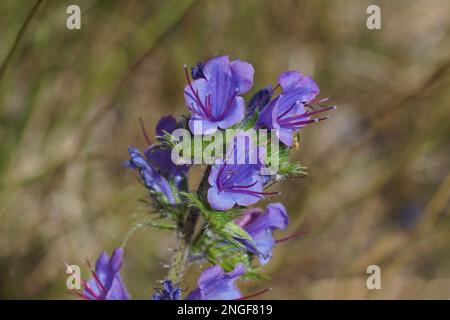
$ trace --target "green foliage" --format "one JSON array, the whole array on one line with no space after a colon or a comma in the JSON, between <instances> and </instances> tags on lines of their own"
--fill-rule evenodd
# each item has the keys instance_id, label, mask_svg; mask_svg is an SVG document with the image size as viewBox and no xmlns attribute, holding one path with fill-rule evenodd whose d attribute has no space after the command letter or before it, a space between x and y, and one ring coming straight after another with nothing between
<instances>
[{"instance_id":1,"label":"green foliage","mask_svg":"<svg viewBox=\"0 0 450 320\"><path fill-rule=\"evenodd\" d=\"M245 131L250 129L253 128L258 120L259 116L259 111L255 110L255 112L251 115L244 118L244 120L234 126L235 129L241 129Z\"/></svg>"},{"instance_id":2,"label":"green foliage","mask_svg":"<svg viewBox=\"0 0 450 320\"><path fill-rule=\"evenodd\" d=\"M238 247L242 247L242 244L235 239L240 239L252 241L251 237L244 230L234 223L234 221L239 215L241 211L234 209L223 211L214 210L210 206L200 199L198 195L184 192L182 194L189 202L189 206L197 208L201 213L205 220L207 231L205 234L214 234Z\"/></svg>"},{"instance_id":3,"label":"green foliage","mask_svg":"<svg viewBox=\"0 0 450 320\"><path fill-rule=\"evenodd\" d=\"M130 238L139 230L148 227L150 227L163 230L175 230L177 225L165 223L155 222L156 219L150 219L146 218L141 221L133 225L127 233L122 242L121 247L125 247L127 244Z\"/></svg>"},{"instance_id":4,"label":"green foliage","mask_svg":"<svg viewBox=\"0 0 450 320\"><path fill-rule=\"evenodd\" d=\"M192 256L199 255L211 263L220 265L226 271L232 271L237 263L243 263L246 267L246 273L244 277L248 279L260 280L269 278L261 273L259 266L253 266L252 262L254 254L250 253L242 243L244 239L248 244L253 244L253 240L248 233L233 221L240 215L240 210L235 209L224 211L216 211L202 201L197 195L188 193L182 193L190 203L190 204L199 210L205 220L205 224L195 240L191 250Z\"/></svg>"}]
</instances>

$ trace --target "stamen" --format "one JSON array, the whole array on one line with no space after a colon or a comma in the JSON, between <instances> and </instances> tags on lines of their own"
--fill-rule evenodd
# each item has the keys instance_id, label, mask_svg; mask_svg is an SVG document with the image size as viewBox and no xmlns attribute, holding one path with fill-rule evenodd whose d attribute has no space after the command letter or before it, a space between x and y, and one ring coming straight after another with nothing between
<instances>
[{"instance_id":1,"label":"stamen","mask_svg":"<svg viewBox=\"0 0 450 320\"><path fill-rule=\"evenodd\" d=\"M203 112L206 117L211 118L211 114L208 113L208 111L202 102L198 94L198 91L193 88L188 72L186 64L185 66L184 64L185 76L191 91L194 96L196 101L200 108Z\"/></svg>"},{"instance_id":2,"label":"stamen","mask_svg":"<svg viewBox=\"0 0 450 320\"><path fill-rule=\"evenodd\" d=\"M292 106L287 109L287 110L277 117L277 120L279 120L294 108L294 106L300 103L299 101L296 101Z\"/></svg>"},{"instance_id":3,"label":"stamen","mask_svg":"<svg viewBox=\"0 0 450 320\"><path fill-rule=\"evenodd\" d=\"M145 127L143 119L140 116L139 120L140 126L144 137L148 145L151 145L151 140L150 140L146 130Z\"/></svg>"},{"instance_id":4,"label":"stamen","mask_svg":"<svg viewBox=\"0 0 450 320\"><path fill-rule=\"evenodd\" d=\"M229 183L230 182L234 175L234 172L230 170L232 172L229 172L227 177L222 183L221 181L222 186L226 186L228 182Z\"/></svg>"},{"instance_id":5,"label":"stamen","mask_svg":"<svg viewBox=\"0 0 450 320\"><path fill-rule=\"evenodd\" d=\"M261 192L244 189L240 189L239 187L231 187L227 189L233 192L237 192L250 195L252 196L259 197L257 198L264 196L278 195L282 193L280 192Z\"/></svg>"},{"instance_id":6,"label":"stamen","mask_svg":"<svg viewBox=\"0 0 450 320\"><path fill-rule=\"evenodd\" d=\"M188 106L189 111L191 111L191 112L199 117L203 117L203 115L197 110L195 106L195 102L196 98L192 96L189 92L185 91L183 92L188 95L191 100L193 100Z\"/></svg>"},{"instance_id":7,"label":"stamen","mask_svg":"<svg viewBox=\"0 0 450 320\"><path fill-rule=\"evenodd\" d=\"M85 259L88 266L90 270L97 285L102 293L106 296L107 292L108 292L104 286L101 282L97 275L95 271L92 267L90 263L87 259Z\"/></svg>"},{"instance_id":8,"label":"stamen","mask_svg":"<svg viewBox=\"0 0 450 320\"><path fill-rule=\"evenodd\" d=\"M302 119L313 115L328 111L337 109L337 106L330 106L319 110L312 109L315 111L309 112L310 111L301 114L299 115L291 116L283 119L280 121L289 121Z\"/></svg>"},{"instance_id":9,"label":"stamen","mask_svg":"<svg viewBox=\"0 0 450 320\"><path fill-rule=\"evenodd\" d=\"M250 188L256 185L258 181L254 181L256 182L246 185L232 186L228 186L227 190L228 189L241 188ZM225 182L228 182L229 178L228 180ZM225 184L227 183L222 183Z\"/></svg>"},{"instance_id":10,"label":"stamen","mask_svg":"<svg viewBox=\"0 0 450 320\"><path fill-rule=\"evenodd\" d=\"M232 105L235 101L236 95L237 97L238 88L236 88L233 94L229 100L226 106L222 111L220 115L217 119L218 120L222 120L223 116L228 112Z\"/></svg>"},{"instance_id":11,"label":"stamen","mask_svg":"<svg viewBox=\"0 0 450 320\"><path fill-rule=\"evenodd\" d=\"M315 103L319 104L323 102L327 101L332 97L327 97L319 100L315 99L311 102L313 103Z\"/></svg>"},{"instance_id":12,"label":"stamen","mask_svg":"<svg viewBox=\"0 0 450 320\"><path fill-rule=\"evenodd\" d=\"M223 185L221 181L220 182L220 177L221 177L225 169L226 165L226 161L225 159L223 164L220 164L221 168L220 166L219 171L216 178L216 183L220 192L221 191L223 190Z\"/></svg>"},{"instance_id":13,"label":"stamen","mask_svg":"<svg viewBox=\"0 0 450 320\"><path fill-rule=\"evenodd\" d=\"M306 231L302 231L304 232L299 232L295 234L279 239L275 240L276 245L277 244L285 242L290 240L295 239L303 235L309 233Z\"/></svg>"},{"instance_id":14,"label":"stamen","mask_svg":"<svg viewBox=\"0 0 450 320\"><path fill-rule=\"evenodd\" d=\"M270 95L272 95L280 86L280 84L278 84L271 90Z\"/></svg>"},{"instance_id":15,"label":"stamen","mask_svg":"<svg viewBox=\"0 0 450 320\"><path fill-rule=\"evenodd\" d=\"M85 290L97 300L104 300L98 296L88 285L86 281L83 280L82 282L85 289Z\"/></svg>"},{"instance_id":16,"label":"stamen","mask_svg":"<svg viewBox=\"0 0 450 320\"><path fill-rule=\"evenodd\" d=\"M71 292L80 298L85 299L83 300L88 300L88 297L87 297L81 293L77 291L74 289L70 289Z\"/></svg>"},{"instance_id":17,"label":"stamen","mask_svg":"<svg viewBox=\"0 0 450 320\"><path fill-rule=\"evenodd\" d=\"M288 127L294 127L292 128L298 127L309 124L322 121L331 118L329 117L325 117L321 118L318 118L309 120L292 122L285 122L283 121L279 123L282 125Z\"/></svg>"},{"instance_id":18,"label":"stamen","mask_svg":"<svg viewBox=\"0 0 450 320\"><path fill-rule=\"evenodd\" d=\"M268 288L264 289L258 292L257 293L242 297L235 299L236 300L245 300L256 297L257 296L261 295L273 289L271 288Z\"/></svg>"},{"instance_id":19,"label":"stamen","mask_svg":"<svg viewBox=\"0 0 450 320\"><path fill-rule=\"evenodd\" d=\"M274 180L273 181L269 181L270 183L270 184L263 187L266 189L267 189L271 187L277 183L279 181Z\"/></svg>"}]
</instances>

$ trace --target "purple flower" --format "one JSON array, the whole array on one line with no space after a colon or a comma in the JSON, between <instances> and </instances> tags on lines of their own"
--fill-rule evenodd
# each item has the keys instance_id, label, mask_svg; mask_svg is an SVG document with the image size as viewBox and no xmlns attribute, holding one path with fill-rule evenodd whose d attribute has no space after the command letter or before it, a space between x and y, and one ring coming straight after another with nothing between
<instances>
[{"instance_id":1,"label":"purple flower","mask_svg":"<svg viewBox=\"0 0 450 320\"><path fill-rule=\"evenodd\" d=\"M195 65L197 66L191 68L191 73L192 79L196 80L201 78L205 78L205 76L203 72L204 64L200 62Z\"/></svg>"},{"instance_id":2,"label":"purple flower","mask_svg":"<svg viewBox=\"0 0 450 320\"><path fill-rule=\"evenodd\" d=\"M245 266L239 263L235 267L233 271L226 273L224 271L218 264L205 270L200 276L198 280L198 288L191 292L187 299L190 300L232 300L241 298L241 294L239 288L234 283L241 275L245 273Z\"/></svg>"},{"instance_id":3,"label":"purple flower","mask_svg":"<svg viewBox=\"0 0 450 320\"><path fill-rule=\"evenodd\" d=\"M236 204L243 206L247 206L255 203L260 200L263 196L277 193L267 193L263 192L263 182L264 178L259 174L262 166L261 157L262 149L254 145L250 135L240 132L234 137L225 160L217 160L211 169L208 179L210 186L207 196L209 204L216 210L227 210L231 208ZM240 153L238 143L244 149Z\"/></svg>"},{"instance_id":4,"label":"purple flower","mask_svg":"<svg viewBox=\"0 0 450 320\"><path fill-rule=\"evenodd\" d=\"M246 114L249 115L253 115L255 111L259 111L269 102L273 92L272 86L268 84L268 86L258 91L253 95L248 104L248 106Z\"/></svg>"},{"instance_id":5,"label":"purple flower","mask_svg":"<svg viewBox=\"0 0 450 320\"><path fill-rule=\"evenodd\" d=\"M172 181L178 191L180 190L187 177L189 166L185 165L178 165L173 162L171 156L171 149L157 144L149 146L144 152L145 158L136 147L129 147L130 159L123 164L127 167L138 170L142 181L147 188L160 193L164 195L170 204L176 204L175 196L170 183ZM180 124L171 116L167 116L160 119L156 127L156 133L157 137L163 136L166 132L170 134L176 129L180 128ZM148 136L144 128L143 129L144 135L148 143L150 143Z\"/></svg>"},{"instance_id":6,"label":"purple flower","mask_svg":"<svg viewBox=\"0 0 450 320\"><path fill-rule=\"evenodd\" d=\"M169 182L151 165L148 158L144 157L137 148L133 147L129 147L128 151L130 155L130 159L124 162L124 166L138 171L141 179L144 185L149 189L164 195L168 203L175 204L175 198Z\"/></svg>"},{"instance_id":7,"label":"purple flower","mask_svg":"<svg viewBox=\"0 0 450 320\"><path fill-rule=\"evenodd\" d=\"M145 150L145 154L148 160L162 175L170 180L173 180L177 188L180 189L180 183L186 178L189 168L187 165L178 165L173 162L171 155L173 149L162 147L158 145L152 145ZM171 116L167 116L160 119L156 127L156 135L159 137L163 136L165 132L171 134L175 130L182 126Z\"/></svg>"},{"instance_id":8,"label":"purple flower","mask_svg":"<svg viewBox=\"0 0 450 320\"><path fill-rule=\"evenodd\" d=\"M123 248L116 248L110 258L106 252L102 252L96 262L95 271L92 271L93 277L90 279L84 282L84 288L82 296L87 299L92 300L129 300L130 297L125 287L119 274L123 261Z\"/></svg>"},{"instance_id":9,"label":"purple flower","mask_svg":"<svg viewBox=\"0 0 450 320\"><path fill-rule=\"evenodd\" d=\"M271 101L266 106L261 112L257 125L259 127L267 127L271 129L276 129L276 135L282 142L288 146L292 146L293 140L292 135L302 127L308 124L320 121L327 118L323 118L311 119L312 115L334 108L334 107L325 108L318 111L305 111L305 105L309 105L315 98L319 92L319 88L313 79L296 71L290 71L282 73L278 78L278 81L283 91L280 95Z\"/></svg>"},{"instance_id":10,"label":"purple flower","mask_svg":"<svg viewBox=\"0 0 450 320\"><path fill-rule=\"evenodd\" d=\"M225 129L239 122L244 118L245 104L243 98L238 95L245 93L252 87L254 70L251 64L237 60L230 62L228 56L222 56L211 59L201 67L202 75L200 76L196 69L195 75L200 77L191 82L186 68L185 70L186 76L188 83L184 90L185 102L187 106L192 114L189 124L190 131L196 134L207 134L214 133L219 128ZM201 124L202 129L198 130L194 124Z\"/></svg>"},{"instance_id":11,"label":"purple flower","mask_svg":"<svg viewBox=\"0 0 450 320\"><path fill-rule=\"evenodd\" d=\"M156 293L154 294L152 299L155 300L181 300L181 290L179 286L178 285L174 285L172 281L170 280L164 280L162 284L162 288L158 289Z\"/></svg>"},{"instance_id":12,"label":"purple flower","mask_svg":"<svg viewBox=\"0 0 450 320\"><path fill-rule=\"evenodd\" d=\"M276 243L272 235L273 231L276 229L285 229L288 225L288 216L285 207L280 203L272 203L267 206L265 214L261 209L256 208L246 210L244 214L235 221L242 228L252 237L254 244L251 244L244 240L242 240L248 250L256 254L258 257L261 264L266 264L270 259L272 255L272 249Z\"/></svg>"}]
</instances>

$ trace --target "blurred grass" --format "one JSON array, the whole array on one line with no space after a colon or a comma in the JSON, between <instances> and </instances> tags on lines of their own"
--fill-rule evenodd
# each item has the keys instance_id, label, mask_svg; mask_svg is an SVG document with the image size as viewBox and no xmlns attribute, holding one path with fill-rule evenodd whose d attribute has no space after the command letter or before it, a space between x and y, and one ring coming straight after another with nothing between
<instances>
[{"instance_id":1,"label":"blurred grass","mask_svg":"<svg viewBox=\"0 0 450 320\"><path fill-rule=\"evenodd\" d=\"M297 69L314 77L320 85L323 97L330 95L339 108L329 121L303 129L300 150L294 157L309 168L309 177L281 183L282 196L273 200L285 202L291 217L289 232L308 230L306 237L277 246L272 262L266 268L273 279L265 284L243 283L245 291L252 292L264 285L274 289L261 298L313 299L318 298L429 298L448 299L450 295L450 221L449 217L450 79L449 2L445 0L377 1L382 9L382 30L372 32L365 27L366 9L371 1L270 1L266 0L230 1L108 1L76 0L82 11L82 31L68 31L65 26L65 8L74 1L42 1L28 19L37 1L7 1L0 2L0 273L0 298L72 298L65 288L64 260L85 267L84 258L94 259L101 250L110 250L121 243L127 232L145 212L137 200L146 195L133 176L120 167L129 144L144 146L137 119L143 116L148 128L153 128L161 115L186 113L182 93L184 82L182 67L222 53L251 62L256 69L254 90L274 82L278 73L287 69ZM147 298L166 271L161 265L168 261L175 240L169 233L146 228L136 233L127 244L124 279L134 297ZM365 270L369 264L378 264L382 271L382 290L367 291ZM197 168L192 171L193 185L198 181L201 170ZM192 274L187 284L193 288L195 278Z\"/></svg>"}]
</instances>

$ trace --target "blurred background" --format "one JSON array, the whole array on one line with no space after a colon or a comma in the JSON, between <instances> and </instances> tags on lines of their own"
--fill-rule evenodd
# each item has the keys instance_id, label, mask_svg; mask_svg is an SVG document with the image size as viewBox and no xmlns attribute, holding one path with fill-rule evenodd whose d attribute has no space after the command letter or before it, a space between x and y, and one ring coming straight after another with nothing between
<instances>
[{"instance_id":1,"label":"blurred background","mask_svg":"<svg viewBox=\"0 0 450 320\"><path fill-rule=\"evenodd\" d=\"M186 113L182 91L185 85L183 67L221 54L251 62L256 70L254 88L244 96L249 99L256 90L275 81L280 72L293 68L314 77L321 89L321 97L331 97L331 103L339 106L330 120L309 126L301 131L300 149L292 157L308 167L309 177L282 182L278 188L284 193L275 200L285 203L292 220L288 230L276 237L307 230L308 235L276 246L273 259L264 270L273 279L262 283L240 282L245 295L267 287L274 289L259 299L420 299L450 299L450 40L450 0L379 1L353 0L344 1L192 0L139 1L73 0L68 1L2 0L0 4L0 299L75 299L66 288L65 262L81 265L84 277L88 277L87 259L94 262L100 252L118 247L131 227L147 214L139 200L147 195L133 174L121 167L129 144L145 147L138 120L142 116L153 139L155 125L160 116L172 114L178 117ZM148 299L166 273L163 265L169 261L175 243L173 234L154 229L141 229L131 237L126 248L123 277L134 298ZM81 30L67 30L66 9L72 3L81 7ZM371 3L381 6L381 31L366 28L367 8ZM381 290L368 290L366 268L373 263L381 267ZM193 289L199 268L192 268L186 285ZM193 186L198 183L202 168L195 168L191 173Z\"/></svg>"}]
</instances>

